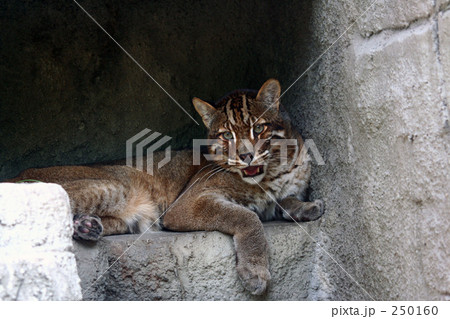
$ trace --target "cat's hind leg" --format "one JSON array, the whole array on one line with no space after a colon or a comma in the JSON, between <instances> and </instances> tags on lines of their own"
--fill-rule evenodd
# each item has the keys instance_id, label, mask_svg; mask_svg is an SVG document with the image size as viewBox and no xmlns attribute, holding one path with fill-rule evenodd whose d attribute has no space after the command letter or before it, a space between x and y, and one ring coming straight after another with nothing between
<instances>
[{"instance_id":1,"label":"cat's hind leg","mask_svg":"<svg viewBox=\"0 0 450 319\"><path fill-rule=\"evenodd\" d=\"M69 194L71 209L74 216L73 221L74 229L73 238L78 239L94 241L98 240L102 235L121 234L129 232L129 228L122 215L126 210L128 202L127 187L118 181L112 180L90 179L83 179L60 183L65 190Z\"/></svg>"},{"instance_id":2,"label":"cat's hind leg","mask_svg":"<svg viewBox=\"0 0 450 319\"><path fill-rule=\"evenodd\" d=\"M131 233L141 233L150 229L158 229L159 210L157 206L149 197L148 190L148 186L145 184L130 185L121 181L113 179L104 180L102 179L83 179L61 183L62 187L67 191L70 199L71 209L74 216L74 239L97 240L103 235L109 235Z\"/></svg>"},{"instance_id":3,"label":"cat's hind leg","mask_svg":"<svg viewBox=\"0 0 450 319\"><path fill-rule=\"evenodd\" d=\"M84 240L95 241L99 239L103 233L103 227L101 219L97 216L81 214L76 214L73 218L73 227L74 231L73 234L73 238L79 240Z\"/></svg>"},{"instance_id":4,"label":"cat's hind leg","mask_svg":"<svg viewBox=\"0 0 450 319\"><path fill-rule=\"evenodd\" d=\"M99 240L101 236L117 234L124 234L130 232L129 226L122 220L118 218L109 216L104 216L101 218L94 215L76 214L73 218L73 228L74 226L73 238L78 240L82 240L95 241Z\"/></svg>"},{"instance_id":5,"label":"cat's hind leg","mask_svg":"<svg viewBox=\"0 0 450 319\"><path fill-rule=\"evenodd\" d=\"M287 220L293 220L297 222L303 222L312 221L316 220L322 216L324 211L324 206L322 200L316 200L313 202L304 202L300 200L293 196L290 196L283 199L280 203L281 208L278 209L282 217Z\"/></svg>"},{"instance_id":6,"label":"cat's hind leg","mask_svg":"<svg viewBox=\"0 0 450 319\"><path fill-rule=\"evenodd\" d=\"M156 230L160 228L158 221L160 214L158 206L151 198L151 186L146 179L129 168L121 166L99 166L95 167L81 166L61 166L26 170L17 177L7 182L15 182L27 179L32 179L50 183L56 183L62 186L69 195L71 210L74 217L74 231L73 235L74 239L97 240L103 235L107 235L143 232L151 228Z\"/></svg>"}]
</instances>

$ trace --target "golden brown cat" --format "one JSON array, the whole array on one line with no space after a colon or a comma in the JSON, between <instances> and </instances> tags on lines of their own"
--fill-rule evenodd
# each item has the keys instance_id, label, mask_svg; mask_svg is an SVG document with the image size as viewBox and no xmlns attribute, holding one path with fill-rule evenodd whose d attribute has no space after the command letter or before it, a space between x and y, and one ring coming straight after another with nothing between
<instances>
[{"instance_id":1,"label":"golden brown cat","mask_svg":"<svg viewBox=\"0 0 450 319\"><path fill-rule=\"evenodd\" d=\"M301 152L303 141L293 127L287 114L279 103L280 87L278 81L270 79L258 91L242 90L235 91L220 100L213 106L197 98L193 98L193 103L209 131L209 144L207 154L213 157L213 161L208 161L201 155L199 163L193 164L194 151L183 151L173 152L170 162L152 174L124 165L72 166L26 170L14 180L33 179L60 184L68 192L74 217L74 239L98 240L101 235L143 232L152 229L164 228L175 231L215 230L233 236L237 257L237 271L246 289L255 294L263 294L270 279L268 265L268 249L261 221L280 219L294 220L298 222L315 220L323 214L322 201L304 202L303 197L310 178L310 164L306 152ZM156 163L165 155L158 152L155 156Z\"/></svg>"}]
</instances>

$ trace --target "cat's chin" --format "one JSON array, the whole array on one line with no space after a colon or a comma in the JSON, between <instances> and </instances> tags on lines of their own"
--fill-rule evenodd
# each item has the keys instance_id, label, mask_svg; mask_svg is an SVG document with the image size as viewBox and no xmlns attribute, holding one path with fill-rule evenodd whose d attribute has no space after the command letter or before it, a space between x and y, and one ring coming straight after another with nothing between
<instances>
[{"instance_id":1,"label":"cat's chin","mask_svg":"<svg viewBox=\"0 0 450 319\"><path fill-rule=\"evenodd\" d=\"M244 169L240 169L240 174L243 180L248 183L252 184L256 184L260 183L263 179L266 173L266 168L263 164L259 166L248 166L250 167Z\"/></svg>"},{"instance_id":2,"label":"cat's chin","mask_svg":"<svg viewBox=\"0 0 450 319\"><path fill-rule=\"evenodd\" d=\"M265 175L265 171L264 173L252 177L242 176L242 179L246 182L250 184L259 184L263 179Z\"/></svg>"}]
</instances>

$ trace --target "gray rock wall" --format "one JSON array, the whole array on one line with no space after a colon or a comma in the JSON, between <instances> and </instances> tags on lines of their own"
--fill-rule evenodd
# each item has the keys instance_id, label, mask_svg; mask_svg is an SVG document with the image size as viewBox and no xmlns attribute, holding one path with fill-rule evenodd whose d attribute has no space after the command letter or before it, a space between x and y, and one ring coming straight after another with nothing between
<instances>
[{"instance_id":1,"label":"gray rock wall","mask_svg":"<svg viewBox=\"0 0 450 319\"><path fill-rule=\"evenodd\" d=\"M313 39L320 39L318 50L309 52L311 61L328 47L351 23L356 22L298 84L297 106L290 108L305 136L313 139L324 157L326 165L314 168L312 180L313 197L325 198L327 211L320 224L320 234L326 248L355 280L351 280L335 262L326 257L321 267L328 276L327 284L332 299L370 299L361 286L375 299L448 299L450 295L450 270L449 248L450 240L449 163L448 82L449 36L448 1L379 1L362 17L357 19L373 1L335 1L333 5L326 1L316 1L312 21Z\"/></svg>"}]
</instances>

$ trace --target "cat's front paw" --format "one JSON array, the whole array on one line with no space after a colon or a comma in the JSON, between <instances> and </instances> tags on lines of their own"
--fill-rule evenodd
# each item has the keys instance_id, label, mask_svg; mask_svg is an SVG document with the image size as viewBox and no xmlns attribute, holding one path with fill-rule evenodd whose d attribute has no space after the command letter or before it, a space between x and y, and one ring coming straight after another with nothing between
<instances>
[{"instance_id":1,"label":"cat's front paw","mask_svg":"<svg viewBox=\"0 0 450 319\"><path fill-rule=\"evenodd\" d=\"M95 241L99 240L103 232L103 227L101 223L101 219L99 217L91 215L78 214L73 217L73 225L74 229L73 238L77 240L82 240Z\"/></svg>"},{"instance_id":2,"label":"cat's front paw","mask_svg":"<svg viewBox=\"0 0 450 319\"><path fill-rule=\"evenodd\" d=\"M308 213L308 220L311 221L316 220L322 216L324 212L324 205L322 200L315 200L312 204L310 211Z\"/></svg>"},{"instance_id":3,"label":"cat's front paw","mask_svg":"<svg viewBox=\"0 0 450 319\"><path fill-rule=\"evenodd\" d=\"M240 278L245 289L249 291L252 295L259 295L263 294L266 290L269 280L270 282L271 276L269 270L264 266L258 266L252 265L246 264L248 265L241 265L237 267L237 271Z\"/></svg>"},{"instance_id":4,"label":"cat's front paw","mask_svg":"<svg viewBox=\"0 0 450 319\"><path fill-rule=\"evenodd\" d=\"M316 200L313 202L303 203L289 216L293 219L298 222L305 222L312 221L316 220L322 216L324 212L324 205L322 201L320 200Z\"/></svg>"}]
</instances>

